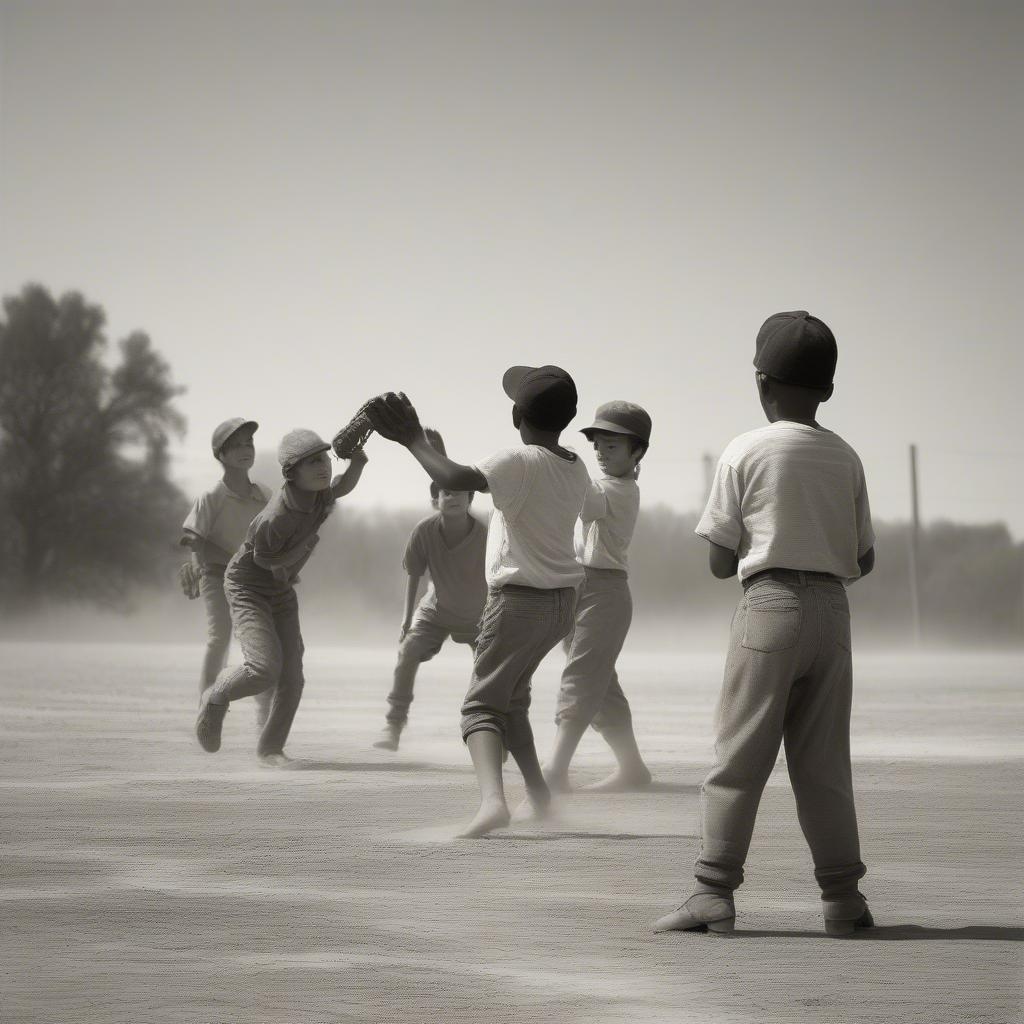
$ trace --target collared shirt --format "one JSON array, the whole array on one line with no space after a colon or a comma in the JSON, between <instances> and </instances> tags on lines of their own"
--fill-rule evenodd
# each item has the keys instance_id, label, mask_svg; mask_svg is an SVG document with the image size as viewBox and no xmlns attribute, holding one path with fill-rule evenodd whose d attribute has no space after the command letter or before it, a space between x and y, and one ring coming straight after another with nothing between
<instances>
[{"instance_id":1,"label":"collared shirt","mask_svg":"<svg viewBox=\"0 0 1024 1024\"><path fill-rule=\"evenodd\" d=\"M764 569L783 568L828 573L851 581L860 575L858 560L875 544L863 466L854 449L834 432L793 421L779 421L738 436L727 446L719 461L706 509L694 532L739 554L738 574L741 581Z\"/></svg>"},{"instance_id":2,"label":"collared shirt","mask_svg":"<svg viewBox=\"0 0 1024 1024\"><path fill-rule=\"evenodd\" d=\"M544 589L575 587L585 574L575 557L574 542L575 522L582 508L590 480L586 467L574 452L569 461L540 445L523 445L500 450L474 467L485 477L495 510L488 528L486 560L486 579L491 588L512 584Z\"/></svg>"},{"instance_id":3,"label":"collared shirt","mask_svg":"<svg viewBox=\"0 0 1024 1024\"><path fill-rule=\"evenodd\" d=\"M461 625L478 622L487 596L485 565L487 530L479 520L470 515L471 525L469 533L453 547L449 547L444 538L442 527L443 515L438 513L417 523L410 536L402 565L410 575L420 576L429 571L431 584L421 603L421 607L437 611L441 622Z\"/></svg>"},{"instance_id":4,"label":"collared shirt","mask_svg":"<svg viewBox=\"0 0 1024 1024\"><path fill-rule=\"evenodd\" d=\"M577 557L582 565L595 568L628 570L628 550L638 517L640 500L638 484L633 477L615 477L607 475L592 481L580 517L582 529L577 546Z\"/></svg>"},{"instance_id":5,"label":"collared shirt","mask_svg":"<svg viewBox=\"0 0 1024 1024\"><path fill-rule=\"evenodd\" d=\"M336 500L329 489L313 492L299 491L292 482L286 482L273 496L249 527L243 545L230 564L229 575L243 581L249 579L263 583L272 577L272 569L277 566L286 566L293 580L307 561L319 539L318 530L332 510Z\"/></svg>"},{"instance_id":6,"label":"collared shirt","mask_svg":"<svg viewBox=\"0 0 1024 1024\"><path fill-rule=\"evenodd\" d=\"M252 483L249 493L239 496L221 480L214 487L197 498L183 524L182 545L194 546L196 537L206 542L208 546L203 549L203 558L208 564L226 565L228 560L240 546L253 519L263 510L271 496L270 490L258 483Z\"/></svg>"}]
</instances>

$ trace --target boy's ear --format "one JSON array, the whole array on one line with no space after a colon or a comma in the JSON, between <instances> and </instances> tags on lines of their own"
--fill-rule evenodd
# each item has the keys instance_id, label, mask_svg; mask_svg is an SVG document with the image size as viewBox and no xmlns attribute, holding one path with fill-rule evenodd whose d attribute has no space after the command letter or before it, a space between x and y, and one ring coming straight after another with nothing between
<instances>
[{"instance_id":1,"label":"boy's ear","mask_svg":"<svg viewBox=\"0 0 1024 1024\"><path fill-rule=\"evenodd\" d=\"M827 389L823 390L823 397L820 399L821 403L827 402L832 396L834 391L834 384L830 384Z\"/></svg>"}]
</instances>

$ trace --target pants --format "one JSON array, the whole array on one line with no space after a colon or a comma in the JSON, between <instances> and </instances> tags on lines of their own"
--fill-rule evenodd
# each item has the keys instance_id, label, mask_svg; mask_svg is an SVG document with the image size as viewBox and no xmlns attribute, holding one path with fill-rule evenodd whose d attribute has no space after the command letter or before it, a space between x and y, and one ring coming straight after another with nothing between
<instances>
[{"instance_id":1,"label":"pants","mask_svg":"<svg viewBox=\"0 0 1024 1024\"><path fill-rule=\"evenodd\" d=\"M416 673L420 664L434 657L449 637L455 642L468 644L475 649L478 632L478 624L448 625L438 620L433 610L420 607L399 649L398 660L395 668L392 689L387 699L390 706L385 721L397 725L402 725L406 722L412 701Z\"/></svg>"},{"instance_id":2,"label":"pants","mask_svg":"<svg viewBox=\"0 0 1024 1024\"><path fill-rule=\"evenodd\" d=\"M531 676L545 656L572 628L576 596L575 588L542 589L513 585L490 591L481 619L471 682L462 707L462 734L464 739L477 730L486 729L499 733L507 749L513 751L534 745L528 714L531 699Z\"/></svg>"},{"instance_id":3,"label":"pants","mask_svg":"<svg viewBox=\"0 0 1024 1024\"><path fill-rule=\"evenodd\" d=\"M613 569L596 569L587 567L585 580L578 593L575 617L575 630L567 640L567 662L562 675L555 721L576 720L592 725L597 731L631 726L631 709L619 683L615 665L629 629L632 616L632 603L626 572Z\"/></svg>"},{"instance_id":4,"label":"pants","mask_svg":"<svg viewBox=\"0 0 1024 1024\"><path fill-rule=\"evenodd\" d=\"M277 590L262 590L234 582L229 576L225 584L225 591L231 612L234 629L242 649L243 663L239 668L222 670L214 684L209 698L212 703L223 704L251 695L265 694L273 700L258 741L257 754L262 755L282 752L301 698L304 682L302 662L304 647L299 626L298 605L294 589L289 585Z\"/></svg>"},{"instance_id":5,"label":"pants","mask_svg":"<svg viewBox=\"0 0 1024 1024\"><path fill-rule=\"evenodd\" d=\"M200 687L201 694L211 687L224 667L230 645L232 630L231 614L224 588L225 578L225 566L214 564L203 565L200 575L200 590L207 618L207 643L201 672ZM260 724L264 724L269 714L273 693L268 690L255 695L255 700L258 706L257 717Z\"/></svg>"},{"instance_id":6,"label":"pants","mask_svg":"<svg viewBox=\"0 0 1024 1024\"><path fill-rule=\"evenodd\" d=\"M717 711L716 761L701 790L702 848L694 869L698 880L733 889L743 883L743 871L760 798L783 741L800 824L811 851L817 879L826 897L852 892L867 870L861 861L853 791L849 733L852 692L850 616L844 585L832 576L788 570L769 570L749 580L733 620L723 685Z\"/></svg>"}]
</instances>

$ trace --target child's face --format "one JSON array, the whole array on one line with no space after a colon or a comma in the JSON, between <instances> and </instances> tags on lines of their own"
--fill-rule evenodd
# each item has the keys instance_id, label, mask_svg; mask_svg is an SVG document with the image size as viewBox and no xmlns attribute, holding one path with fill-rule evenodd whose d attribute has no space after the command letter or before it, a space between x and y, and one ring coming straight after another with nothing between
<instances>
[{"instance_id":1,"label":"child's face","mask_svg":"<svg viewBox=\"0 0 1024 1024\"><path fill-rule=\"evenodd\" d=\"M241 430L232 435L221 449L220 454L220 460L226 468L239 469L248 469L252 467L255 457L255 450L253 438L253 430Z\"/></svg>"},{"instance_id":2,"label":"child's face","mask_svg":"<svg viewBox=\"0 0 1024 1024\"><path fill-rule=\"evenodd\" d=\"M442 515L449 516L456 516L468 513L470 501L468 491L451 491L440 488L437 500L437 506Z\"/></svg>"},{"instance_id":3,"label":"child's face","mask_svg":"<svg viewBox=\"0 0 1024 1024\"><path fill-rule=\"evenodd\" d=\"M600 468L607 476L620 477L632 475L642 452L633 450L630 438L624 435L595 431L593 437L593 445Z\"/></svg>"},{"instance_id":4,"label":"child's face","mask_svg":"<svg viewBox=\"0 0 1024 1024\"><path fill-rule=\"evenodd\" d=\"M301 461L294 467L292 481L296 487L308 491L320 491L328 488L331 483L331 460L328 452L325 451L309 456Z\"/></svg>"}]
</instances>

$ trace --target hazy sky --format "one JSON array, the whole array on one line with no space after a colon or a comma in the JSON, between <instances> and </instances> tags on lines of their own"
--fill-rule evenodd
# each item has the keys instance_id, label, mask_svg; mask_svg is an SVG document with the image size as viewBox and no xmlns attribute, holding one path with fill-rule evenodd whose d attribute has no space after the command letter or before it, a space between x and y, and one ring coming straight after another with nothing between
<instances>
[{"instance_id":1,"label":"hazy sky","mask_svg":"<svg viewBox=\"0 0 1024 1024\"><path fill-rule=\"evenodd\" d=\"M647 406L655 425L641 483L645 501L694 508L702 497L701 456L761 422L750 363L758 324L777 309L808 308L831 324L841 345L836 395L820 417L862 453L876 516L908 516L907 444L919 443L924 517L1006 521L1024 537L1024 434L1018 394L1024 382L1022 155L1024 5L1013 3L331 3L4 3L2 26L0 289L8 295L32 279L58 293L75 288L107 309L111 341L144 328L189 390L181 400L190 432L176 448L175 473L190 491L216 475L206 447L213 424L233 414L259 419L263 447L297 424L331 435L370 394L404 388L462 462L516 441L499 377L509 363L560 363L577 377L581 427L599 403L619 396ZM377 439L355 502L409 505L426 501L426 479L405 452Z\"/></svg>"}]
</instances>

